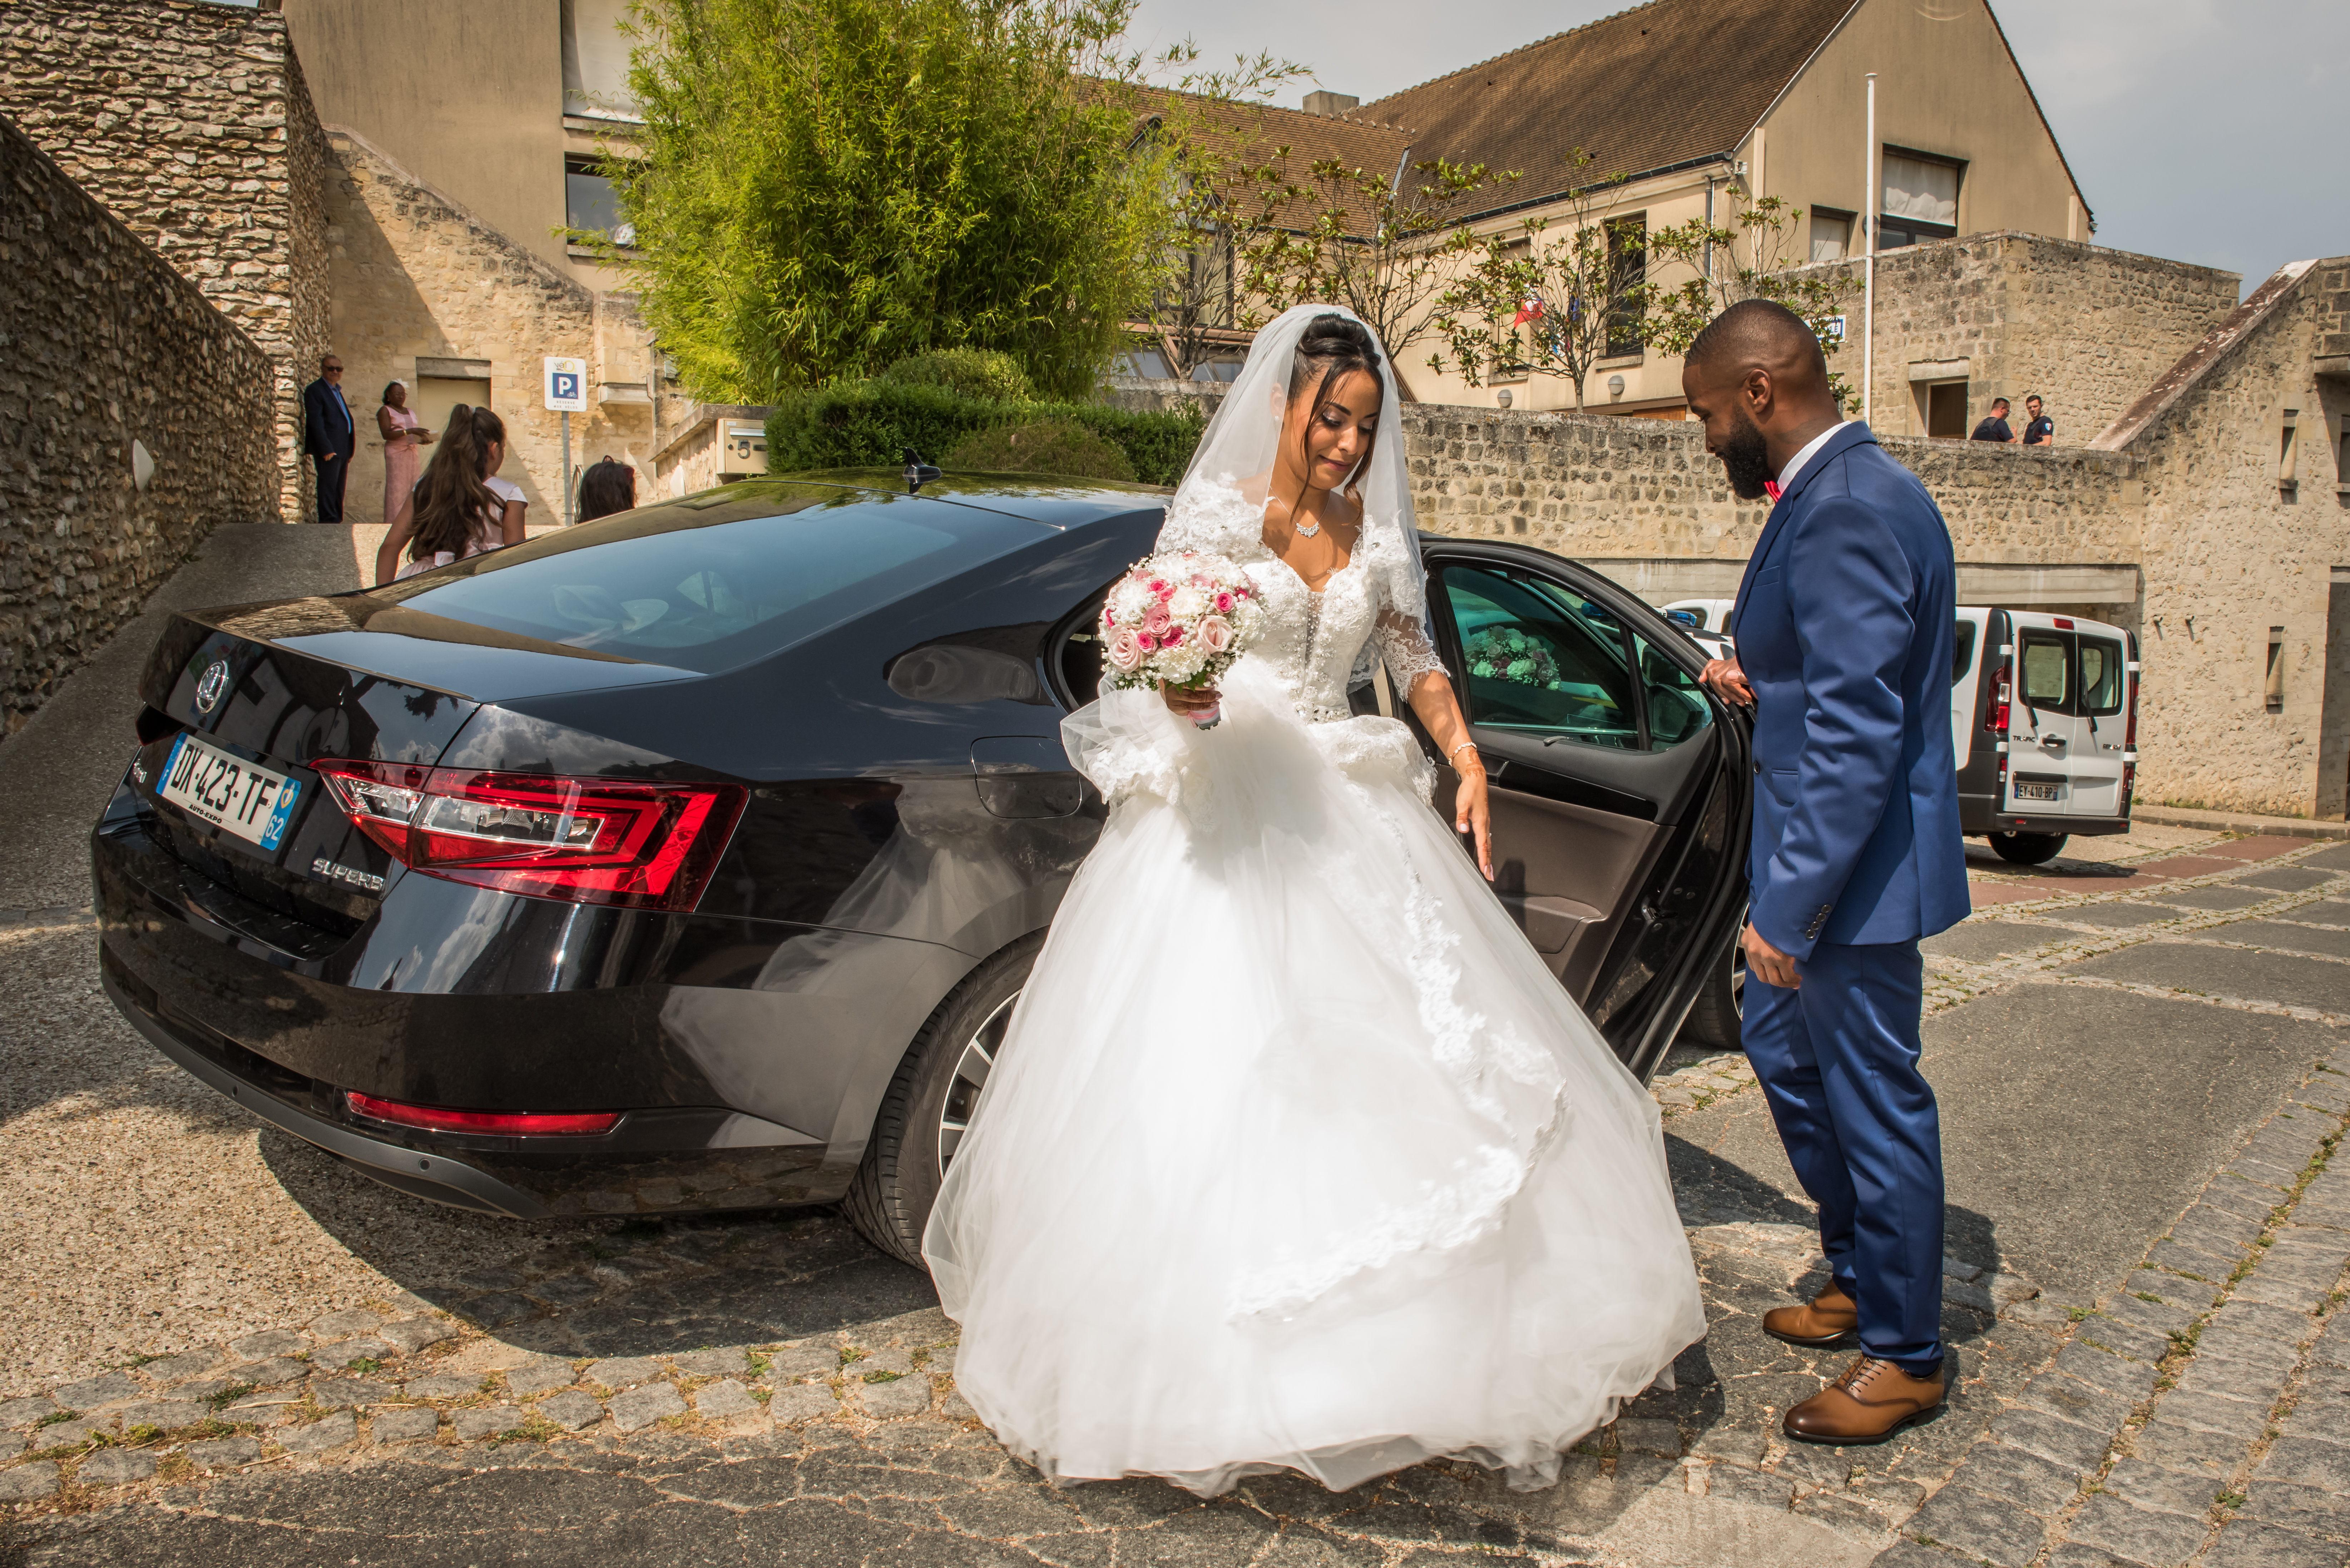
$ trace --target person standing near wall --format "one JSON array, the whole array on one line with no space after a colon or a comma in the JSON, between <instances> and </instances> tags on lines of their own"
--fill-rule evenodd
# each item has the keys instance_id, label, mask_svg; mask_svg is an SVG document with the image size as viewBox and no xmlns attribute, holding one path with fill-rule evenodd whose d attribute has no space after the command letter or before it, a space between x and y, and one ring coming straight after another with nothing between
<instances>
[{"instance_id":1,"label":"person standing near wall","mask_svg":"<svg viewBox=\"0 0 2350 1568\"><path fill-rule=\"evenodd\" d=\"M2016 439L2008 421L2010 402L2004 397L1994 399L1990 414L1978 424L1970 439L1973 441L2012 444Z\"/></svg>"},{"instance_id":2,"label":"person standing near wall","mask_svg":"<svg viewBox=\"0 0 2350 1568\"><path fill-rule=\"evenodd\" d=\"M330 354L322 358L320 378L304 389L304 451L313 458L317 472L317 522L339 525L343 521L343 502L350 461L356 447L356 424L339 387L344 366L338 357Z\"/></svg>"},{"instance_id":3,"label":"person standing near wall","mask_svg":"<svg viewBox=\"0 0 2350 1568\"><path fill-rule=\"evenodd\" d=\"M2022 437L2022 445L2054 444L2054 421L2044 414L2042 400L2035 394L2026 397L2025 405L2029 420Z\"/></svg>"},{"instance_id":4,"label":"person standing near wall","mask_svg":"<svg viewBox=\"0 0 2350 1568\"><path fill-rule=\"evenodd\" d=\"M396 379L386 386L377 415L379 429L385 441L385 488L384 518L387 527L393 525L409 501L417 479L420 446L435 441L433 432L421 427L417 415L407 407L407 387Z\"/></svg>"},{"instance_id":5,"label":"person standing near wall","mask_svg":"<svg viewBox=\"0 0 2350 1568\"><path fill-rule=\"evenodd\" d=\"M527 498L518 485L496 476L505 455L506 432L502 420L489 408L453 407L439 451L390 525L377 557L375 585L379 587L435 566L524 542ZM404 547L411 559L405 566L400 561Z\"/></svg>"}]
</instances>

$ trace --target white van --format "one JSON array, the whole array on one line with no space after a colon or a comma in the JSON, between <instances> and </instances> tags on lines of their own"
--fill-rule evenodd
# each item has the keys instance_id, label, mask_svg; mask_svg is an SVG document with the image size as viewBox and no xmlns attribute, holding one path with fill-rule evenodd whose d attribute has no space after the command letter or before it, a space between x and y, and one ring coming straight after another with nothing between
<instances>
[{"instance_id":1,"label":"white van","mask_svg":"<svg viewBox=\"0 0 2350 1568\"><path fill-rule=\"evenodd\" d=\"M1961 606L1958 611L1950 704L1962 832L1986 836L2003 860L2035 866L2056 856L2071 835L2126 834L2136 765L2136 729L2140 668L2137 639L2120 628L2078 618Z\"/></svg>"},{"instance_id":2,"label":"white van","mask_svg":"<svg viewBox=\"0 0 2350 1568\"><path fill-rule=\"evenodd\" d=\"M2135 636L2107 623L2029 611L1960 606L1956 618L1950 707L1962 832L1987 837L2001 857L2017 864L2038 865L2056 857L2070 836L2126 833L2137 759L2135 738L2140 666ZM1731 600L1687 599L1662 607L1663 613L1690 628L1711 652L1720 655Z\"/></svg>"}]
</instances>

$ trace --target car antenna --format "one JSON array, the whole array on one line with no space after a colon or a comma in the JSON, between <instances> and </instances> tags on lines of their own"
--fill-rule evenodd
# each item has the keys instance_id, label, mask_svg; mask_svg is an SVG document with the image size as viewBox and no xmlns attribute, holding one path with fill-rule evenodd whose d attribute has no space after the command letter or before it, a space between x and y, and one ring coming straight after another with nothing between
<instances>
[{"instance_id":1,"label":"car antenna","mask_svg":"<svg viewBox=\"0 0 2350 1568\"><path fill-rule=\"evenodd\" d=\"M902 448L902 455L905 466L903 473L909 495L918 494L921 484L942 476L940 469L922 462L913 447Z\"/></svg>"}]
</instances>

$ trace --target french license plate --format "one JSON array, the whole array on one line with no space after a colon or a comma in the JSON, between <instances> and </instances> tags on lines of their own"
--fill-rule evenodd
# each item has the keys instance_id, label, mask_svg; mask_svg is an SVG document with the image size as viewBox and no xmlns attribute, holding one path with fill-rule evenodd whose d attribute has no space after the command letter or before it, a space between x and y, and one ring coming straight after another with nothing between
<instances>
[{"instance_id":1,"label":"french license plate","mask_svg":"<svg viewBox=\"0 0 2350 1568\"><path fill-rule=\"evenodd\" d=\"M255 764L183 732L168 759L158 795L194 816L268 850L276 850L287 826L302 787L299 782Z\"/></svg>"},{"instance_id":2,"label":"french license plate","mask_svg":"<svg viewBox=\"0 0 2350 1568\"><path fill-rule=\"evenodd\" d=\"M2013 798L2018 801L2054 802L2060 798L2061 785L2054 784L2035 784L2017 783L2012 785Z\"/></svg>"}]
</instances>

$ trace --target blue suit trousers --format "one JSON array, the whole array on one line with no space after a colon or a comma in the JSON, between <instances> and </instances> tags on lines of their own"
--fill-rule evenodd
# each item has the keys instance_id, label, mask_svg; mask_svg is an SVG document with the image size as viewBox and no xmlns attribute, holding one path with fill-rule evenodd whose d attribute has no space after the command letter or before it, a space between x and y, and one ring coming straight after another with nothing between
<instances>
[{"instance_id":1,"label":"blue suit trousers","mask_svg":"<svg viewBox=\"0 0 2350 1568\"><path fill-rule=\"evenodd\" d=\"M1742 1035L1798 1179L1818 1207L1822 1247L1837 1282L1856 1303L1862 1349L1919 1376L1939 1364L1944 1196L1938 1106L1919 1068L1923 963L1915 940L1887 944L1817 944L1799 966L1803 985L1783 990L1749 980Z\"/></svg>"}]
</instances>

